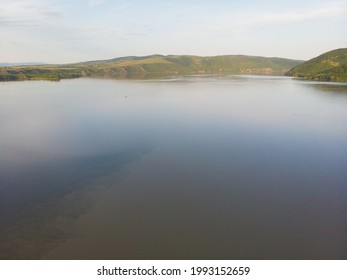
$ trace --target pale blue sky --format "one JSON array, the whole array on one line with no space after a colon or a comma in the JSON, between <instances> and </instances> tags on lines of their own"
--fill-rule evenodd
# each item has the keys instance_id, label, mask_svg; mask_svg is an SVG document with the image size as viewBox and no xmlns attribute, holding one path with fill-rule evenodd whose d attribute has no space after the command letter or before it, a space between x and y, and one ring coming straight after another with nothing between
<instances>
[{"instance_id":1,"label":"pale blue sky","mask_svg":"<svg viewBox=\"0 0 347 280\"><path fill-rule=\"evenodd\" d=\"M128 55L171 54L219 55L228 54L241 54L284 57L298 59L308 59L330 50L347 46L347 0L338 1L306 0L277 1L271 0L264 1L246 0L241 1L223 0L179 0L173 1L161 0L35 0L0 0L0 62L14 62L37 61L51 63L64 63L100 59L106 59Z\"/></svg>"}]
</instances>

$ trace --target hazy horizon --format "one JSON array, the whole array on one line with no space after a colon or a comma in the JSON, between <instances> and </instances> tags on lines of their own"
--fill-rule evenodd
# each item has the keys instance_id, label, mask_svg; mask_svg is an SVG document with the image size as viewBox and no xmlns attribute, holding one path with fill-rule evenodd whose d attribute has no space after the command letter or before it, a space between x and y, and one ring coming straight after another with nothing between
<instances>
[{"instance_id":1,"label":"hazy horizon","mask_svg":"<svg viewBox=\"0 0 347 280\"><path fill-rule=\"evenodd\" d=\"M12 0L0 0L0 30L2 35L0 41L2 51L0 55L0 63L20 63L34 61L49 63L71 63L96 60L102 60L128 56L143 56L156 54L167 55L192 55L207 56L230 55L243 55L286 58L291 59L308 60L330 50L347 47L347 39L344 28L347 24L347 1L306 0L285 2L281 1L223 1L194 0L178 1L100 0L78 1L54 0Z\"/></svg>"},{"instance_id":2,"label":"hazy horizon","mask_svg":"<svg viewBox=\"0 0 347 280\"><path fill-rule=\"evenodd\" d=\"M116 57L107 58L94 60L93 59L89 59L84 61L70 62L66 62L63 64L75 63L79 63L98 61L104 61L116 59L136 57L158 56L165 56L163 57L170 56L178 55L187 56L197 56L199 55L191 54L172 54L162 55L164 54L154 53L156 54L140 55L142 56L137 55L133 55ZM0 61L0 67L3 66L27 66L44 65L48 65L50 64L43 61L40 62L36 61L32 61L10 62L4 62ZM256 57L275 58L279 58L283 59L296 60L297 59L294 59L283 57L278 57L262 56L243 54L218 54L220 55L198 56L201 57L207 57L228 56L252 56ZM60 64L58 61L57 63L51 63L59 65ZM305 61L307 60L303 60L301 61Z\"/></svg>"}]
</instances>

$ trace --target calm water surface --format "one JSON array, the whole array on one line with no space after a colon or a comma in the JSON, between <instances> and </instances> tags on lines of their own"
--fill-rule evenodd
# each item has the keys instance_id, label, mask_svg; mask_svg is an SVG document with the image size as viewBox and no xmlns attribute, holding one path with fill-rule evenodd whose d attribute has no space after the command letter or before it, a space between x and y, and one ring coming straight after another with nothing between
<instances>
[{"instance_id":1,"label":"calm water surface","mask_svg":"<svg viewBox=\"0 0 347 280\"><path fill-rule=\"evenodd\" d=\"M0 259L288 259L347 259L347 84L332 84L297 81L282 77L238 76L190 76L159 80L131 81L87 79L65 80L58 82L22 82L0 83Z\"/></svg>"}]
</instances>

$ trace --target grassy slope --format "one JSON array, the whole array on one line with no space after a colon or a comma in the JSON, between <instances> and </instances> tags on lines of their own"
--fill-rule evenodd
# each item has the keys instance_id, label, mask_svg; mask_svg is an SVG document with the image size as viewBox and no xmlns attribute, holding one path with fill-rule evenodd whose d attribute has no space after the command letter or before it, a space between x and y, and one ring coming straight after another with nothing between
<instances>
[{"instance_id":1,"label":"grassy slope","mask_svg":"<svg viewBox=\"0 0 347 280\"><path fill-rule=\"evenodd\" d=\"M278 58L271 58L248 56L225 56L205 57L181 55L164 56L160 55L153 55L144 57L127 57L108 60L84 62L80 63L63 65L22 66L14 67L0 67L0 80L58 80L66 78L89 77L135 78L142 78L161 75L186 74L211 73L266 73L279 72L283 73L302 62L302 61Z\"/></svg>"},{"instance_id":2,"label":"grassy slope","mask_svg":"<svg viewBox=\"0 0 347 280\"><path fill-rule=\"evenodd\" d=\"M331 51L323 54L317 57L303 63L295 67L288 72L287 75L303 78L309 80L329 81L342 82L347 82L347 48L344 48Z\"/></svg>"}]
</instances>

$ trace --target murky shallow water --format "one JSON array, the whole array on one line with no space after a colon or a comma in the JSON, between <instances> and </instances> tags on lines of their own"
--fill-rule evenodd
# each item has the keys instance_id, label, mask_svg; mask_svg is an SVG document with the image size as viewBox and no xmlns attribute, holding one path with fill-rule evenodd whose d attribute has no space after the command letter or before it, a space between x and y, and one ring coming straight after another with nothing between
<instances>
[{"instance_id":1,"label":"murky shallow water","mask_svg":"<svg viewBox=\"0 0 347 280\"><path fill-rule=\"evenodd\" d=\"M0 83L0 259L296 259L347 259L347 84L328 84L297 81L281 77L239 76L192 76L150 81L126 81L87 79L69 80L58 82L28 82Z\"/></svg>"}]
</instances>

